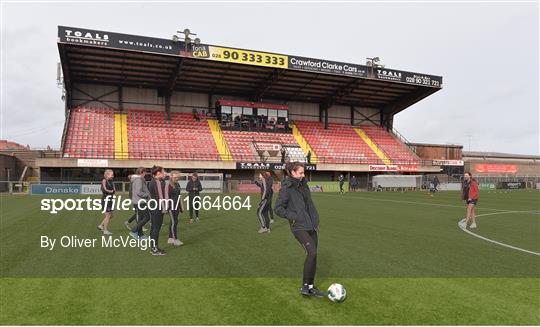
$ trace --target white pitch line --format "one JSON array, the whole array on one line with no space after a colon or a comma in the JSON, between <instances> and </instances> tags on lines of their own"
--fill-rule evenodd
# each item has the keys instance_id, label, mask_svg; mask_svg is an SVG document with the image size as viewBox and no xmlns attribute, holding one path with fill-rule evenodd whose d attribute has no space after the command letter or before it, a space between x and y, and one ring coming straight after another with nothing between
<instances>
[{"instance_id":1,"label":"white pitch line","mask_svg":"<svg viewBox=\"0 0 540 327\"><path fill-rule=\"evenodd\" d=\"M482 236L472 232L471 231L461 227L458 222L458 227L463 231L473 236L486 241L505 247L519 251L535 255L540 256L540 253L524 249L493 240ZM501 214L512 213L539 213L536 211L508 211L506 212L500 212L477 215L476 217L495 215Z\"/></svg>"},{"instance_id":2,"label":"white pitch line","mask_svg":"<svg viewBox=\"0 0 540 327\"><path fill-rule=\"evenodd\" d=\"M455 205L436 203L431 203L411 201L385 199L372 198L360 196L337 195L333 194L325 194L325 196L343 197L359 199L370 201L376 201L389 202L398 203L411 204L431 206L444 207L449 207L458 208L466 210L466 204L460 205ZM481 207L480 210L496 211L502 213L511 212L515 212L511 210L489 208Z\"/></svg>"}]
</instances>

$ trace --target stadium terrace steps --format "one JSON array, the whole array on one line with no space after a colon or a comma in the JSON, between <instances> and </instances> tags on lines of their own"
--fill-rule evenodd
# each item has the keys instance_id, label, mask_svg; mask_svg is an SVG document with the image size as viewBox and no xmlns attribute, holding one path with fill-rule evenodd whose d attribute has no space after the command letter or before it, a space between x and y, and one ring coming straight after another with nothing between
<instances>
[{"instance_id":1,"label":"stadium terrace steps","mask_svg":"<svg viewBox=\"0 0 540 327\"><path fill-rule=\"evenodd\" d=\"M355 131L373 151L383 162L384 164L388 165L392 164L392 162L386 155L371 139L362 129L358 128L354 128Z\"/></svg>"},{"instance_id":2,"label":"stadium terrace steps","mask_svg":"<svg viewBox=\"0 0 540 327\"><path fill-rule=\"evenodd\" d=\"M280 161L280 151L282 145L294 145L298 146L295 139L292 134L282 133L251 132L247 131L230 131L224 130L222 132L233 159L237 161L253 161L258 162L262 160L261 155L263 152L269 154L267 161Z\"/></svg>"},{"instance_id":3,"label":"stadium terrace steps","mask_svg":"<svg viewBox=\"0 0 540 327\"><path fill-rule=\"evenodd\" d=\"M122 160L128 159L129 149L128 143L127 122L127 114L114 114L115 122L114 126L115 142L115 154L114 158Z\"/></svg>"},{"instance_id":4,"label":"stadium terrace steps","mask_svg":"<svg viewBox=\"0 0 540 327\"><path fill-rule=\"evenodd\" d=\"M329 128L324 130L323 123L316 121L296 121L295 124L298 129L298 134L302 135L313 150L312 153L317 153L317 162L332 163L377 163L382 161L354 130L352 126L347 124L329 123Z\"/></svg>"},{"instance_id":5,"label":"stadium terrace steps","mask_svg":"<svg viewBox=\"0 0 540 327\"><path fill-rule=\"evenodd\" d=\"M305 138L304 138L296 125L297 124L291 123L290 125L292 128L294 138L295 137L296 141L300 146L304 153L304 155L307 155L310 151L311 153L311 157L310 162L315 164L319 162L316 152L309 144Z\"/></svg>"},{"instance_id":6,"label":"stadium terrace steps","mask_svg":"<svg viewBox=\"0 0 540 327\"><path fill-rule=\"evenodd\" d=\"M115 119L113 110L108 108L79 107L71 109L68 126L65 139L64 152L64 157L85 158L114 158L115 144Z\"/></svg>"},{"instance_id":7,"label":"stadium terrace steps","mask_svg":"<svg viewBox=\"0 0 540 327\"><path fill-rule=\"evenodd\" d=\"M360 125L359 128L363 130L366 134L377 146L379 148L383 150L395 164L418 164L419 160L418 156L411 151L406 145L399 141L396 137L381 126L369 125Z\"/></svg>"},{"instance_id":8,"label":"stadium terrace steps","mask_svg":"<svg viewBox=\"0 0 540 327\"><path fill-rule=\"evenodd\" d=\"M220 154L218 150L209 126L205 118L201 117L195 118L191 113L183 113L171 112L171 120L166 120L164 112L134 109L128 110L128 121L129 159L136 159L190 160L220 160Z\"/></svg>"},{"instance_id":9,"label":"stadium terrace steps","mask_svg":"<svg viewBox=\"0 0 540 327\"><path fill-rule=\"evenodd\" d=\"M216 119L208 119L208 124L209 126L220 156L222 161L229 161L233 160L232 155L225 139L219 123Z\"/></svg>"}]
</instances>

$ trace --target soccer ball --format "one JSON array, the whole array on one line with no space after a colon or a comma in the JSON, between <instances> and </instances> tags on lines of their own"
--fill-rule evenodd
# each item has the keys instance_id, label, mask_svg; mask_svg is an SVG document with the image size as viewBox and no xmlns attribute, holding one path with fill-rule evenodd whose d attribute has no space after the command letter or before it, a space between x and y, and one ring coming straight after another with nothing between
<instances>
[{"instance_id":1,"label":"soccer ball","mask_svg":"<svg viewBox=\"0 0 540 327\"><path fill-rule=\"evenodd\" d=\"M346 298L346 290L342 285L337 283L333 283L328 289L327 295L328 297L332 302L339 303L343 302Z\"/></svg>"}]
</instances>

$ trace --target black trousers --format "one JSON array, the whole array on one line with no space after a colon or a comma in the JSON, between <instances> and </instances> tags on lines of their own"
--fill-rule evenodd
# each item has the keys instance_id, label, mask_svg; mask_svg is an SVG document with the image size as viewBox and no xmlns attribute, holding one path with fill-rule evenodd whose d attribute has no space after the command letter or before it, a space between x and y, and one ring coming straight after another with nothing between
<instances>
[{"instance_id":1,"label":"black trousers","mask_svg":"<svg viewBox=\"0 0 540 327\"><path fill-rule=\"evenodd\" d=\"M128 219L128 223L132 223L133 221L137 219L137 209L134 205L134 212L132 216Z\"/></svg>"},{"instance_id":2,"label":"black trousers","mask_svg":"<svg viewBox=\"0 0 540 327\"><path fill-rule=\"evenodd\" d=\"M303 284L314 284L315 275L316 271L317 251L318 239L317 231L313 230L314 231L292 231L295 237L305 250L307 255L304 263L303 278Z\"/></svg>"},{"instance_id":3,"label":"black trousers","mask_svg":"<svg viewBox=\"0 0 540 327\"><path fill-rule=\"evenodd\" d=\"M136 209L136 213L135 213L137 221L137 225L132 229L132 232L135 232L140 236L144 235L142 230L143 226L147 224L149 220L150 222L151 216L150 212L146 207L145 209L141 209L136 206L135 211Z\"/></svg>"},{"instance_id":4,"label":"black trousers","mask_svg":"<svg viewBox=\"0 0 540 327\"><path fill-rule=\"evenodd\" d=\"M268 203L268 211L270 219L273 220L274 218L274 216L272 206L272 198L273 197L269 198Z\"/></svg>"},{"instance_id":5,"label":"black trousers","mask_svg":"<svg viewBox=\"0 0 540 327\"><path fill-rule=\"evenodd\" d=\"M261 227L262 228L269 228L270 223L269 214L269 203L267 199L263 199L259 204L257 211L257 216L258 216Z\"/></svg>"},{"instance_id":6,"label":"black trousers","mask_svg":"<svg viewBox=\"0 0 540 327\"><path fill-rule=\"evenodd\" d=\"M151 228L150 239L154 241L155 248L156 247L158 247L158 243L159 235L162 225L163 221L163 214L161 210L152 210L151 213Z\"/></svg>"},{"instance_id":7,"label":"black trousers","mask_svg":"<svg viewBox=\"0 0 540 327\"><path fill-rule=\"evenodd\" d=\"M199 195L189 195L189 205L190 219L193 219L193 214L195 211L195 217L198 218L199 216L199 210L195 210L194 207L195 203L198 202L197 204L197 208L200 208L202 205L201 199Z\"/></svg>"},{"instance_id":8,"label":"black trousers","mask_svg":"<svg viewBox=\"0 0 540 327\"><path fill-rule=\"evenodd\" d=\"M170 215L171 219L171 223L169 229L169 238L178 239L178 235L177 233L179 218L180 211L178 210L169 210L168 213Z\"/></svg>"}]
</instances>

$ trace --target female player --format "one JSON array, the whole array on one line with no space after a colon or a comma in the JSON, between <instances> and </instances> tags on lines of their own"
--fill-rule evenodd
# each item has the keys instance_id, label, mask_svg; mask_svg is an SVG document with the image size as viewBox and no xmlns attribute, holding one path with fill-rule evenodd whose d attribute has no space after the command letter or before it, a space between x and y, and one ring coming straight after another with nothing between
<instances>
[{"instance_id":1,"label":"female player","mask_svg":"<svg viewBox=\"0 0 540 327\"><path fill-rule=\"evenodd\" d=\"M170 172L170 178L167 186L168 188L168 193L169 197L172 201L172 208L169 209L169 214L171 218L171 223L169 229L169 233L168 244L172 244L176 246L181 246L183 243L178 238L177 230L178 231L179 214L183 212L181 197L181 190L179 181L181 176L180 171L174 170Z\"/></svg>"},{"instance_id":2,"label":"female player","mask_svg":"<svg viewBox=\"0 0 540 327\"><path fill-rule=\"evenodd\" d=\"M273 193L272 188L272 183L271 174L268 172L263 172L259 174L260 183L259 181L255 181L255 184L260 187L261 191L261 200L258 207L257 211L257 215L259 219L261 226L258 233L270 233L270 225L269 212Z\"/></svg>"},{"instance_id":3,"label":"female player","mask_svg":"<svg viewBox=\"0 0 540 327\"><path fill-rule=\"evenodd\" d=\"M325 294L314 286L314 281L316 270L319 216L317 211L311 198L310 191L304 175L304 165L298 161L293 163L287 163L286 170L288 176L282 183L275 209L277 215L288 220L293 234L296 239L303 247L307 254L304 264L303 277L303 284L300 290L301 295L323 297Z\"/></svg>"},{"instance_id":4,"label":"female player","mask_svg":"<svg viewBox=\"0 0 540 327\"><path fill-rule=\"evenodd\" d=\"M470 222L470 228L473 229L477 227L476 220L476 205L478 201L479 195L479 189L477 181L473 178L471 172L467 172L464 174L463 191L463 200L466 201L467 207L467 214L466 218L460 221L460 227L467 228L467 226Z\"/></svg>"},{"instance_id":5,"label":"female player","mask_svg":"<svg viewBox=\"0 0 540 327\"><path fill-rule=\"evenodd\" d=\"M104 218L100 225L98 225L98 229L102 231L104 235L113 235L108 229L109 222L112 217L113 207L113 202L115 191L115 187L113 182L114 174L111 169L106 169L104 173L104 177L101 183L102 199L102 207L104 211Z\"/></svg>"},{"instance_id":6,"label":"female player","mask_svg":"<svg viewBox=\"0 0 540 327\"><path fill-rule=\"evenodd\" d=\"M193 214L195 211L195 221L199 223L199 210L194 208L197 202L197 207L201 207L200 200L200 193L203 189L197 173L193 173L190 179L187 184L186 189L188 193L189 199L189 206L190 218L189 223L193 223Z\"/></svg>"}]
</instances>

